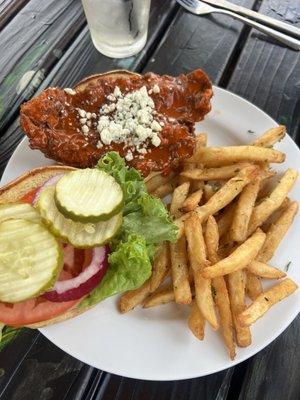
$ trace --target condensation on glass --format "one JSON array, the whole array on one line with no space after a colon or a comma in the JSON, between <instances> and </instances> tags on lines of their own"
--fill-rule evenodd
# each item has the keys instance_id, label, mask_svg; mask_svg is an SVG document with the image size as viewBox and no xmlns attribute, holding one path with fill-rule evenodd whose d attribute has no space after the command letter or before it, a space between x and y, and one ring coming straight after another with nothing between
<instances>
[{"instance_id":1,"label":"condensation on glass","mask_svg":"<svg viewBox=\"0 0 300 400\"><path fill-rule=\"evenodd\" d=\"M110 57L119 58L131 56L139 52L145 45L147 38L148 25L150 5L150 0L82 0L83 5L94 46L103 54Z\"/></svg>"}]
</instances>

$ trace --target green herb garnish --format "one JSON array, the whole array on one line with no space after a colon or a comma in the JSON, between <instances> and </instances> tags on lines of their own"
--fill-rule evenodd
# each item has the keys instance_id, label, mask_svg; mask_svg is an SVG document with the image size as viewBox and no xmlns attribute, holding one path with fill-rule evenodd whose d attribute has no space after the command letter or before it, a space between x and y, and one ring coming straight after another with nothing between
<instances>
[{"instance_id":1,"label":"green herb garnish","mask_svg":"<svg viewBox=\"0 0 300 400\"><path fill-rule=\"evenodd\" d=\"M291 264L293 262L289 261L286 265L284 269L285 272L288 272Z\"/></svg>"}]
</instances>

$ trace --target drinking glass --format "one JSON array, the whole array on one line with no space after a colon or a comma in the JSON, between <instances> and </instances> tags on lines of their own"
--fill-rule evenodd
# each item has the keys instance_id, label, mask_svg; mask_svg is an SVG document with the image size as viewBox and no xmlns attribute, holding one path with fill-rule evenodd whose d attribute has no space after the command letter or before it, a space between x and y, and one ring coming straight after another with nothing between
<instances>
[{"instance_id":1,"label":"drinking glass","mask_svg":"<svg viewBox=\"0 0 300 400\"><path fill-rule=\"evenodd\" d=\"M93 43L97 50L108 57L121 58L131 56L139 52L145 45L147 38L150 3L151 0L82 0L83 5Z\"/></svg>"}]
</instances>

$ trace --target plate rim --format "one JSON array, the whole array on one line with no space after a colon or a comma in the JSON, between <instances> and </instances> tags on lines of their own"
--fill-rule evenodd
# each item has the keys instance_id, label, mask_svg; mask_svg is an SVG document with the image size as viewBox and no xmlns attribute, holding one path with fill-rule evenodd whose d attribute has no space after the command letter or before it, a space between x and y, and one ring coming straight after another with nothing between
<instances>
[{"instance_id":1,"label":"plate rim","mask_svg":"<svg viewBox=\"0 0 300 400\"><path fill-rule=\"evenodd\" d=\"M236 365L250 358L268 346L286 330L299 314L300 310L300 306L292 313L291 313L279 330L275 333L271 335L271 339L267 340L267 344L263 343L260 345L256 345L254 349L251 352L251 347L249 347L248 353L233 361L228 358L223 367L217 369L209 368L203 372L190 374L191 373L179 374L176 377L160 373L158 377L155 374L146 376L142 374L137 375L127 374L126 371L118 371L118 368L113 369L109 368L104 369L89 362L82 357L80 353L72 350L68 350L51 339L51 335L47 333L47 327L37 329L57 347L68 354L82 362L95 368L100 369L108 373L128 378L150 381L152 380L157 381L166 381L170 380L175 381L202 377L223 371ZM237 99L238 101L246 103L249 107L254 107L258 112L263 113L266 118L268 118L270 125L276 126L280 125L274 119L263 110L243 97L229 90L213 85L214 96L219 91L226 95L229 95ZM9 169L9 165L14 159L15 154L24 144L27 139L25 135L22 139L12 154L3 172L0 183L6 180L6 174ZM287 134L290 144L300 153L300 149L292 138Z\"/></svg>"}]
</instances>

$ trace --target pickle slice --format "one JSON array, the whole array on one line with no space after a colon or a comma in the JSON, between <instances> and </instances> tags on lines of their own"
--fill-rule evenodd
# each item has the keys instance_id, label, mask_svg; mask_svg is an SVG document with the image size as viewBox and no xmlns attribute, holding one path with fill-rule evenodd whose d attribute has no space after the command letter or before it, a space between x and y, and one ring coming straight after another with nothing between
<instances>
[{"instance_id":1,"label":"pickle slice","mask_svg":"<svg viewBox=\"0 0 300 400\"><path fill-rule=\"evenodd\" d=\"M41 224L28 221L24 219L8 219L0 223L0 301L4 302L13 303L19 302L39 295L52 287L55 282L63 264L63 258L60 247L54 236Z\"/></svg>"},{"instance_id":2,"label":"pickle slice","mask_svg":"<svg viewBox=\"0 0 300 400\"><path fill-rule=\"evenodd\" d=\"M4 204L0 204L0 222L9 219L13 218L24 219L33 222L37 222L37 223L41 222L41 219L36 209L29 204L27 203L8 203Z\"/></svg>"},{"instance_id":3,"label":"pickle slice","mask_svg":"<svg viewBox=\"0 0 300 400\"><path fill-rule=\"evenodd\" d=\"M76 222L65 217L58 209L54 200L55 192L55 187L48 187L42 192L37 204L38 209L42 218L53 233L74 246L80 248L87 248L96 246L100 246L108 242L116 235L120 228L122 223L122 213L117 214L107 221L103 221L95 223L86 223Z\"/></svg>"},{"instance_id":4,"label":"pickle slice","mask_svg":"<svg viewBox=\"0 0 300 400\"><path fill-rule=\"evenodd\" d=\"M65 175L57 182L55 192L55 200L58 210L67 218L71 219L76 222L89 223L95 223L101 221L106 221L121 211L123 207L123 192L120 186L113 177L103 171L95 169L85 169L73 171Z\"/></svg>"}]
</instances>

